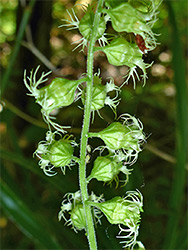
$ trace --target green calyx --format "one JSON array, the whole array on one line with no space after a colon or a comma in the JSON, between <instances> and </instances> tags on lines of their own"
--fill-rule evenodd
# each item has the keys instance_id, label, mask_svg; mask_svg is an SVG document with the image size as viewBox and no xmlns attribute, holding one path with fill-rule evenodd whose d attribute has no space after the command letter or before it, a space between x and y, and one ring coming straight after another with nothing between
<instances>
[{"instance_id":1,"label":"green calyx","mask_svg":"<svg viewBox=\"0 0 188 250\"><path fill-rule=\"evenodd\" d=\"M77 233L77 230L81 230L86 229L86 220L85 218L83 205L81 199L81 195L80 191L78 191L74 193L68 193L63 197L67 197L62 201L61 209L58 215L59 220L61 220L63 218L65 220L65 224L70 225L72 225L72 227ZM69 217L68 219L66 215L68 211L69 215Z\"/></svg>"},{"instance_id":2,"label":"green calyx","mask_svg":"<svg viewBox=\"0 0 188 250\"><path fill-rule=\"evenodd\" d=\"M40 160L39 164L44 171L45 173L46 171L50 165L54 167L52 169L60 167L64 175L66 167L69 167L73 165L76 160L77 162L77 158L73 156L74 149L73 146L75 143L74 141L69 139L71 137L67 135L65 135L63 139L58 140L58 141L54 139L52 141L48 143L49 142L40 143L37 150L36 149L36 153L40 158Z\"/></svg>"},{"instance_id":3,"label":"green calyx","mask_svg":"<svg viewBox=\"0 0 188 250\"><path fill-rule=\"evenodd\" d=\"M26 77L26 71L24 77L24 82L27 88L31 93L30 95L35 97L36 98L36 102L42 106L42 111L47 115L49 115L54 109L71 105L73 102L75 98L75 92L79 84L83 83L83 82L87 81L87 78L83 78L78 80L70 80L62 78L57 78L53 79L51 83L48 85L44 87L38 89L38 86L42 83L46 82L48 78L44 78L52 72L49 72L45 74L43 72L41 76L37 81L36 76L37 72L39 68L39 65L34 72L34 74L31 70L30 77Z\"/></svg>"},{"instance_id":4,"label":"green calyx","mask_svg":"<svg viewBox=\"0 0 188 250\"><path fill-rule=\"evenodd\" d=\"M118 93L120 92L120 88L114 84L114 82L113 78L110 78L110 81L103 85L102 84L101 78L99 76L100 72L94 74L93 81L92 96L91 111L97 111L97 112L101 118L99 111L98 113L98 111L104 107L106 105L108 105L116 115L116 108L119 103L120 99L118 99ZM85 97L86 92L85 89L83 89L81 97L83 105L84 103L85 105L85 101L86 95ZM111 99L107 94L113 91L117 92L115 97Z\"/></svg>"},{"instance_id":5,"label":"green calyx","mask_svg":"<svg viewBox=\"0 0 188 250\"><path fill-rule=\"evenodd\" d=\"M88 137L96 137L101 138L104 142L106 146L102 146L98 148L102 150L105 148L107 148L109 152L113 155L115 161L118 162L122 162L126 165L131 165L136 162L139 153L142 149L141 148L142 143L145 141L145 136L143 132L143 126L141 122L134 117L128 114L123 114L125 115L120 116L123 121L124 119L123 123L118 122L114 122L111 124L106 128L99 132L94 133L90 132ZM125 171L125 174L127 174L127 170L125 166L125 170L124 165L123 165L120 171L124 172Z\"/></svg>"},{"instance_id":6,"label":"green calyx","mask_svg":"<svg viewBox=\"0 0 188 250\"><path fill-rule=\"evenodd\" d=\"M30 92L32 94L28 94L35 97L36 101L42 107L41 111L43 116L44 121L48 124L49 128L51 126L50 125L56 129L57 130L64 133L66 132L64 129L65 127L58 124L53 121L52 122L52 118L50 114L53 110L58 108L68 106L73 103L76 98L75 93L78 86L80 84L88 80L86 79L88 78L84 78L77 80L70 80L62 78L57 78L53 79L51 83L48 85L44 87L38 89L38 86L48 80L46 76L50 74L52 72L45 73L43 72L40 78L37 81L36 77L39 67L39 65L34 72L34 74L32 70L29 77L26 76L26 70L24 73L24 82L27 88Z\"/></svg>"},{"instance_id":7,"label":"green calyx","mask_svg":"<svg viewBox=\"0 0 188 250\"><path fill-rule=\"evenodd\" d=\"M124 198L120 197L119 196L107 201L97 203L88 201L86 202L91 206L93 206L103 212L107 219L111 224L118 224L120 231L116 237L119 238L123 239L122 243L124 243L126 248L131 249L137 244L139 246L144 246L139 242L137 241L138 231L141 217L139 213L143 212L143 199L142 194L138 191L128 191L125 197Z\"/></svg>"},{"instance_id":8,"label":"green calyx","mask_svg":"<svg viewBox=\"0 0 188 250\"><path fill-rule=\"evenodd\" d=\"M104 107L105 103L105 101L107 94L105 88L106 87L99 82L98 81L98 77L96 76L94 76L94 82L92 92L92 99L91 110L94 111L98 110ZM85 88L82 93L81 99L82 99L83 104L85 104Z\"/></svg>"},{"instance_id":9,"label":"green calyx","mask_svg":"<svg viewBox=\"0 0 188 250\"><path fill-rule=\"evenodd\" d=\"M95 14L93 8L92 9L91 5L88 5L86 12L82 19L80 20L79 25L79 30L82 35L85 39L90 40L90 36L93 28L93 23ZM104 17L101 17L99 23L97 30L97 34L96 39L97 40L102 37L105 31L106 27L106 23Z\"/></svg>"},{"instance_id":10,"label":"green calyx","mask_svg":"<svg viewBox=\"0 0 188 250\"><path fill-rule=\"evenodd\" d=\"M65 224L70 225L72 225L72 227L75 231L80 230L86 229L87 228L86 224L86 220L85 213L81 197L81 195L80 191L78 191L74 193L68 193L64 196L66 197L62 202L61 209L58 215L59 220L61 220L63 218L65 220ZM92 202L101 202L105 200L100 196L98 197L92 192L90 196L89 197L89 201ZM95 219L96 223L100 223L101 212L95 213L93 208L93 212ZM69 215L70 218L68 218L67 219L66 214L68 211Z\"/></svg>"}]
</instances>

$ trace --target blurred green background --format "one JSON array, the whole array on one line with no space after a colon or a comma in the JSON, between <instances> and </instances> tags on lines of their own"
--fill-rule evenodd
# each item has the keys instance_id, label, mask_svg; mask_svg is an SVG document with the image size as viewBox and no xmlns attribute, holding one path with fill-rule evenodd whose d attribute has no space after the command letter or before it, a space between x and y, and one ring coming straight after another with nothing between
<instances>
[{"instance_id":1,"label":"blurred green background","mask_svg":"<svg viewBox=\"0 0 188 250\"><path fill-rule=\"evenodd\" d=\"M79 49L72 51L75 45L70 44L81 38L76 30L70 31L58 27L67 14L66 9L72 7L75 3L82 3L86 1L52 0L47 1L1 0L0 5L0 24L1 102L0 110L1 114L0 130L1 140L1 211L0 218L1 240L1 249L88 249L87 241L84 232L75 233L70 227L64 226L64 221L58 222L57 216L63 197L67 192L76 192L79 188L77 167L67 170L65 176L60 172L54 177L46 177L37 164L37 159L32 157L39 141L44 139L47 128L41 119L40 107L36 104L34 99L26 95L27 91L23 83L23 73L25 69L29 71L41 64L40 72L52 70L51 78L61 76L70 79L76 79L85 72L86 64L86 53L79 53ZM144 123L144 130L148 138L143 151L139 156L127 186L115 189L115 183L109 186L93 180L88 187L98 195L104 193L104 198L109 199L117 195L124 195L127 190L139 189L144 194L144 211L141 222L139 239L143 242L147 249L187 249L186 198L186 176L188 168L186 161L187 145L187 94L186 77L187 33L187 22L188 4L186 0L180 1L164 1L160 7L159 19L154 28L154 32L159 33L158 40L159 44L156 49L143 57L147 63L154 61L152 67L148 69L148 79L145 88L139 81L135 91L131 82L123 87L121 95L122 101L118 108L118 114L129 113L139 118ZM65 125L71 125L70 133L74 134L79 142L83 111L77 107L82 104L78 101L72 105L59 111L56 120ZM110 224L103 217L102 224L97 227L97 234L99 249L122 249L116 237L119 227ZM126 71L125 67L116 67L109 65L105 56L96 56L95 65L95 73L100 66L104 84L107 77L113 76L117 85L122 83L122 76ZM102 129L114 119L113 112L106 106L101 112L104 119L100 119L97 114L90 129ZM88 166L88 173L90 172L95 155L94 153ZM100 140L90 141L93 148L100 144ZM83 13L78 4L76 11L80 18Z\"/></svg>"}]
</instances>

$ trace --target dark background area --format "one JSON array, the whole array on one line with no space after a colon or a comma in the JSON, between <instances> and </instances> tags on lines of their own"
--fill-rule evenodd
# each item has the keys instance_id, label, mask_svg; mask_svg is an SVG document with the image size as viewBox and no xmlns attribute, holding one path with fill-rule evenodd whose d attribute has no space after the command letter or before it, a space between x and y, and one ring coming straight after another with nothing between
<instances>
[{"instance_id":1,"label":"dark background area","mask_svg":"<svg viewBox=\"0 0 188 250\"><path fill-rule=\"evenodd\" d=\"M65 226L63 221L59 222L57 217L64 195L68 192L76 192L79 188L77 167L67 170L65 176L60 172L54 177L46 177L37 164L37 159L32 157L39 141L44 140L47 128L41 117L40 108L32 97L25 95L29 93L23 83L23 75L25 68L28 72L40 65L40 72L52 70L51 79L57 76L61 76L70 79L76 79L85 72L86 64L86 53L79 52L79 49L72 51L76 45L70 44L81 37L77 30L69 31L59 27L67 14L66 9L72 8L76 1L61 0L47 1L1 0L0 7L0 34L1 92L2 90L0 131L1 141L1 211L0 218L1 240L1 249L88 249L87 240L83 232L76 233L69 227ZM129 113L140 119L144 125L144 130L148 138L143 150L133 167L133 171L128 184L124 187L115 189L115 182L110 186L94 180L89 184L89 189L99 195L103 192L106 200L118 195L123 196L126 191L139 189L144 197L144 211L140 227L140 233L138 239L142 241L147 249L187 249L186 178L188 167L186 163L187 121L186 59L187 53L187 21L188 1L164 1L160 7L159 20L154 26L154 32L159 34L158 39L159 44L156 49L143 57L147 63L154 61L152 67L147 70L148 76L145 88L139 81L135 90L131 81L123 87L121 94L121 102L117 110L118 114ZM64 125L71 125L70 133L74 134L79 144L83 115L83 111L77 107L82 103L78 101L71 106L61 109L57 116L57 121ZM109 224L103 216L102 225L98 225L96 229L99 249L122 249L116 237L119 227ZM122 76L125 71L125 67L115 67L108 64L105 56L101 55L95 57L95 73L100 68L104 83L110 75L118 86L122 83ZM102 119L96 114L91 129L101 130L114 119L114 115L108 106L101 110ZM100 140L95 140L91 142L92 149L100 144ZM94 154L88 167L89 175L95 155ZM83 13L77 6L77 11L80 18Z\"/></svg>"}]
</instances>

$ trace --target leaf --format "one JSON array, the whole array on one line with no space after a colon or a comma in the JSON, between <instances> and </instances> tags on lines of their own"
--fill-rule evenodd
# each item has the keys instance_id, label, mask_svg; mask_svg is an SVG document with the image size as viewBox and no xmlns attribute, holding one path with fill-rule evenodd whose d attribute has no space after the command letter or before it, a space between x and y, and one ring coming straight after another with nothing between
<instances>
[{"instance_id":1,"label":"leaf","mask_svg":"<svg viewBox=\"0 0 188 250\"><path fill-rule=\"evenodd\" d=\"M50 183L58 189L64 193L65 192L68 181L64 178L63 182L62 179L62 175L58 175L50 178L46 176L45 175L40 169L35 162L31 159L28 160L21 155L20 154L7 151L8 150L1 149L0 152L2 158L7 159L13 162L18 164L28 170L36 174L47 181L49 183Z\"/></svg>"},{"instance_id":2,"label":"leaf","mask_svg":"<svg viewBox=\"0 0 188 250\"><path fill-rule=\"evenodd\" d=\"M53 236L48 233L44 227L35 217L33 213L17 195L7 186L5 182L1 181L0 185L1 191L1 195L0 199L2 207L20 229L26 236L41 244L43 248L48 249L61 249L62 247L58 245Z\"/></svg>"}]
</instances>

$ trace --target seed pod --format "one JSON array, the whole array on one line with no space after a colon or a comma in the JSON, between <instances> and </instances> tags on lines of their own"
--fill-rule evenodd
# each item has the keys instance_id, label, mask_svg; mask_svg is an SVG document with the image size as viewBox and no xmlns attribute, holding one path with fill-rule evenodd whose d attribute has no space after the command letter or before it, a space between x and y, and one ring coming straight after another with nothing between
<instances>
[{"instance_id":1,"label":"seed pod","mask_svg":"<svg viewBox=\"0 0 188 250\"><path fill-rule=\"evenodd\" d=\"M76 229L81 230L86 229L86 221L85 214L83 206L83 204L79 203L80 204L76 204L76 205L71 212L71 216L70 218L72 222L72 224Z\"/></svg>"},{"instance_id":2,"label":"seed pod","mask_svg":"<svg viewBox=\"0 0 188 250\"><path fill-rule=\"evenodd\" d=\"M122 164L115 161L114 161L112 157L108 156L100 156L95 160L93 168L89 177L88 176L88 180L95 178L99 181L107 182L113 180L113 179L120 171L121 166L122 168Z\"/></svg>"},{"instance_id":3,"label":"seed pod","mask_svg":"<svg viewBox=\"0 0 188 250\"><path fill-rule=\"evenodd\" d=\"M91 32L93 28L93 26L94 18L95 14L91 5L88 5L87 11L86 12L82 19L80 20L79 25L79 30L83 37L88 40L90 39ZM101 17L99 23L98 27L97 28L97 34L96 39L97 41L100 37L101 38L105 31L106 27L106 23L104 17Z\"/></svg>"}]
</instances>

